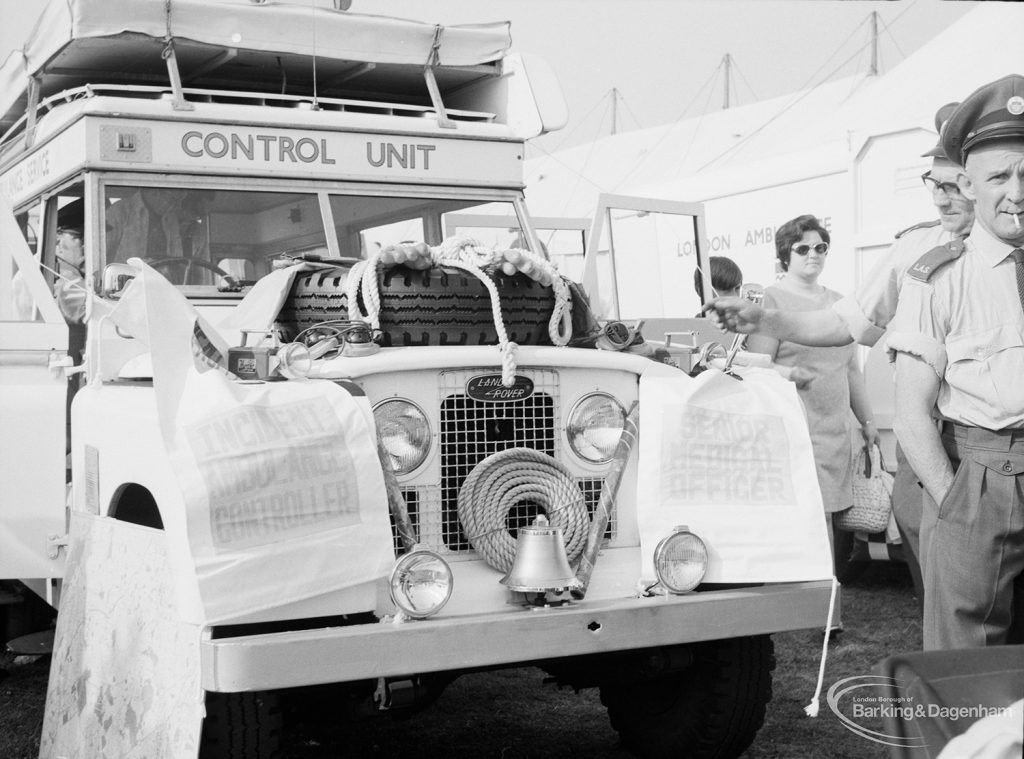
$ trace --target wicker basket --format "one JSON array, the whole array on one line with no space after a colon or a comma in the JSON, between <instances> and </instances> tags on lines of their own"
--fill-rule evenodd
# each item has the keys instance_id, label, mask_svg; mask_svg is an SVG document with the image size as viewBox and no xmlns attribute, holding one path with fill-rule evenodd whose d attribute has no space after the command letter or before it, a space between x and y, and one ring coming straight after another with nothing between
<instances>
[{"instance_id":1,"label":"wicker basket","mask_svg":"<svg viewBox=\"0 0 1024 759\"><path fill-rule=\"evenodd\" d=\"M880 449L876 446L872 446L869 456L866 447L859 448L853 459L853 506L839 513L836 519L837 526L841 529L853 532L877 533L886 529L891 514L892 504L893 477L883 468Z\"/></svg>"}]
</instances>

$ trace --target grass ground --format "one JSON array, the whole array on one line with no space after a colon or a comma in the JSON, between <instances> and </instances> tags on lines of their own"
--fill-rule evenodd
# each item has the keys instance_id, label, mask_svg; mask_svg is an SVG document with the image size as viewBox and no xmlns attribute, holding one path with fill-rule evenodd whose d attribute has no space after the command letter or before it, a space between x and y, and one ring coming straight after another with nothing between
<instances>
[{"instance_id":1,"label":"grass ground","mask_svg":"<svg viewBox=\"0 0 1024 759\"><path fill-rule=\"evenodd\" d=\"M406 720L374 719L333 730L297 725L289 729L286 759L320 759L350 757L444 756L448 759L495 759L561 757L586 757L590 759L624 759L631 756L620 747L595 690L576 693L543 683L544 673L534 668L465 676L451 685L433 707ZM866 741L845 728L824 702L828 686L844 677L869 674L872 666L888 654L921 649L921 629L911 582L904 566L877 564L858 582L843 588L845 631L830 646L819 717L812 719L804 715L804 707L813 696L821 649L821 632L812 630L774 635L777 662L772 699L764 726L746 755L747 759L884 759L886 754L882 746ZM6 654L0 658L0 758L36 759L42 724L48 661L16 662Z\"/></svg>"}]
</instances>

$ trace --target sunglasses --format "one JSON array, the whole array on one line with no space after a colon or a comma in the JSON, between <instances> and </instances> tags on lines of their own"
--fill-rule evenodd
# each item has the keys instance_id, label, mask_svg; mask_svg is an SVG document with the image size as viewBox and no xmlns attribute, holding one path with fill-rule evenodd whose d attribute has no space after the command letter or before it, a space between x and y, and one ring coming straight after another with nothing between
<instances>
[{"instance_id":1,"label":"sunglasses","mask_svg":"<svg viewBox=\"0 0 1024 759\"><path fill-rule=\"evenodd\" d=\"M959 197L961 194L958 184L951 182L941 182L930 176L930 172L927 172L920 177L922 182L931 192L940 191L944 193L947 197Z\"/></svg>"},{"instance_id":2,"label":"sunglasses","mask_svg":"<svg viewBox=\"0 0 1024 759\"><path fill-rule=\"evenodd\" d=\"M801 244L795 245L790 249L798 255L803 256L808 255L812 249L820 255L828 254L830 247L829 243L821 242L812 246L807 244Z\"/></svg>"}]
</instances>

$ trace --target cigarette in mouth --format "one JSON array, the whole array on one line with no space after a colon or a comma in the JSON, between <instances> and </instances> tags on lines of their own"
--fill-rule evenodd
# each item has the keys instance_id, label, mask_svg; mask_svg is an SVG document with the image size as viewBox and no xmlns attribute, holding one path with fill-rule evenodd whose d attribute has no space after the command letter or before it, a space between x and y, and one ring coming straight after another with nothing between
<instances>
[{"instance_id":1,"label":"cigarette in mouth","mask_svg":"<svg viewBox=\"0 0 1024 759\"><path fill-rule=\"evenodd\" d=\"M1012 214L1014 219L1015 225L1017 230L1021 230L1021 225L1018 214Z\"/></svg>"}]
</instances>

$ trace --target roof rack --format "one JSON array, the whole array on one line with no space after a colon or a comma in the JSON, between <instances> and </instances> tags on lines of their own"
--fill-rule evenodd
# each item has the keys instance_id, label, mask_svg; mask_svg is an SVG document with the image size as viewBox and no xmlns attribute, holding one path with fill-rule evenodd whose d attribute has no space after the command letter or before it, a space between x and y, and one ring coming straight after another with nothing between
<instances>
[{"instance_id":1,"label":"roof rack","mask_svg":"<svg viewBox=\"0 0 1024 759\"><path fill-rule=\"evenodd\" d=\"M173 107L188 111L195 99L226 97L235 92L238 99L283 106L290 100L309 101L315 109L356 110L431 115L441 127L454 128L459 120L486 121L485 117L448 109L447 101L473 109L476 84L500 79L511 41L507 22L449 27L406 20L279 3L225 4L208 0L135 0L129 19L101 0L51 0L25 46L0 66L0 128L6 139L22 130L30 147L40 107L121 84L124 96L140 96L148 87L171 93Z\"/></svg>"},{"instance_id":2,"label":"roof rack","mask_svg":"<svg viewBox=\"0 0 1024 759\"><path fill-rule=\"evenodd\" d=\"M407 103L320 97L314 101L311 97L257 92L195 88L182 88L177 96L172 87L110 84L87 84L60 92L38 102L36 107L23 114L0 138L0 152L13 137L28 129L27 125L29 121L61 105L78 100L107 95L118 97L145 100L176 100L180 97L187 103L214 103L248 105L323 111L402 116L417 118L438 118L439 114L434 107ZM458 109L446 109L445 114L450 122L487 123L495 121L495 113Z\"/></svg>"}]
</instances>

